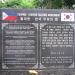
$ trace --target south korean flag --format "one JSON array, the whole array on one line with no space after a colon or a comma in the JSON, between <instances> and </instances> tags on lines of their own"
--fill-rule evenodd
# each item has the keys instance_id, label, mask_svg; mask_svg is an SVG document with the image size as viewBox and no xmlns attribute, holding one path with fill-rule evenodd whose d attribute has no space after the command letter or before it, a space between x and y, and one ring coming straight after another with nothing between
<instances>
[{"instance_id":1,"label":"south korean flag","mask_svg":"<svg viewBox=\"0 0 75 75\"><path fill-rule=\"evenodd\" d=\"M74 13L61 13L61 21L74 21Z\"/></svg>"}]
</instances>

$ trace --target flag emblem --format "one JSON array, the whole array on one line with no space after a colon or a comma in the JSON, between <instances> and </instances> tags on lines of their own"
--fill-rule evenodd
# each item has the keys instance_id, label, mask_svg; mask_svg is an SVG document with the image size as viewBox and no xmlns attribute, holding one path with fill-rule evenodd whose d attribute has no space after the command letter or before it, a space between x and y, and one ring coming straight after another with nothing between
<instances>
[{"instance_id":1,"label":"flag emblem","mask_svg":"<svg viewBox=\"0 0 75 75\"><path fill-rule=\"evenodd\" d=\"M17 13L15 12L3 12L2 15L2 20L11 21L15 21L17 18Z\"/></svg>"},{"instance_id":2,"label":"flag emblem","mask_svg":"<svg viewBox=\"0 0 75 75\"><path fill-rule=\"evenodd\" d=\"M74 21L74 13L61 13L61 21Z\"/></svg>"}]
</instances>

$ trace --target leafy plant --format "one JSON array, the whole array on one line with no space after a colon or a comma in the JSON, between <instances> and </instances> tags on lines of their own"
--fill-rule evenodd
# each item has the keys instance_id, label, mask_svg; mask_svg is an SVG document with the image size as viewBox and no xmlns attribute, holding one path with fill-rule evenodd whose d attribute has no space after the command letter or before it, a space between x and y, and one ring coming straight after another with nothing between
<instances>
[{"instance_id":1,"label":"leafy plant","mask_svg":"<svg viewBox=\"0 0 75 75\"><path fill-rule=\"evenodd\" d=\"M35 6L34 5L34 1L36 0L21 0L20 4L22 7L29 8L34 8Z\"/></svg>"},{"instance_id":2,"label":"leafy plant","mask_svg":"<svg viewBox=\"0 0 75 75\"><path fill-rule=\"evenodd\" d=\"M3 3L0 2L0 8L31 8L29 9L34 8L40 8L38 7L42 8L51 9L53 8L54 9L58 9L59 8L60 9L64 7L71 8L72 8L73 4L75 4L75 0L7 0Z\"/></svg>"},{"instance_id":3,"label":"leafy plant","mask_svg":"<svg viewBox=\"0 0 75 75\"><path fill-rule=\"evenodd\" d=\"M72 5L75 4L75 0L64 0L65 7L66 5L68 8L72 8Z\"/></svg>"},{"instance_id":4,"label":"leafy plant","mask_svg":"<svg viewBox=\"0 0 75 75\"><path fill-rule=\"evenodd\" d=\"M6 0L5 3L0 3L0 8L36 8L38 3L38 0Z\"/></svg>"},{"instance_id":5,"label":"leafy plant","mask_svg":"<svg viewBox=\"0 0 75 75\"><path fill-rule=\"evenodd\" d=\"M52 8L59 9L57 8L62 8L62 0L54 0L52 6Z\"/></svg>"}]
</instances>

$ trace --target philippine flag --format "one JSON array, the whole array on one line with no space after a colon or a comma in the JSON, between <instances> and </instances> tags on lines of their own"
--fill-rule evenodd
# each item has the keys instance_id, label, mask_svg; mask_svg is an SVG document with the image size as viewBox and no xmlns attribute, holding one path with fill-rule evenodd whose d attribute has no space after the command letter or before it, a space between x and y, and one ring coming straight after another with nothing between
<instances>
[{"instance_id":1,"label":"philippine flag","mask_svg":"<svg viewBox=\"0 0 75 75\"><path fill-rule=\"evenodd\" d=\"M74 21L74 13L61 13L61 21Z\"/></svg>"},{"instance_id":2,"label":"philippine flag","mask_svg":"<svg viewBox=\"0 0 75 75\"><path fill-rule=\"evenodd\" d=\"M17 13L15 12L2 12L2 20L11 21L15 21L17 18Z\"/></svg>"}]
</instances>

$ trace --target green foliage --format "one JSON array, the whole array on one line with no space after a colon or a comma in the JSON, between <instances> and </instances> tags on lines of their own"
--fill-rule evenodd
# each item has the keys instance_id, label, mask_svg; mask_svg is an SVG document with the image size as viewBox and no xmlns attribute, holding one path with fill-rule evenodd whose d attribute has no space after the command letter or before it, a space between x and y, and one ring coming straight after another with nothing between
<instances>
[{"instance_id":1,"label":"green foliage","mask_svg":"<svg viewBox=\"0 0 75 75\"><path fill-rule=\"evenodd\" d=\"M43 0L42 5L41 3L41 7L49 9L52 7L52 1L50 0Z\"/></svg>"},{"instance_id":2,"label":"green foliage","mask_svg":"<svg viewBox=\"0 0 75 75\"><path fill-rule=\"evenodd\" d=\"M0 3L0 8L15 8L16 6L16 9L19 4L19 1L17 0L8 0L4 3Z\"/></svg>"},{"instance_id":3,"label":"green foliage","mask_svg":"<svg viewBox=\"0 0 75 75\"><path fill-rule=\"evenodd\" d=\"M45 8L50 9L54 8L52 9L62 8L62 0L43 0L41 7L43 6Z\"/></svg>"},{"instance_id":4,"label":"green foliage","mask_svg":"<svg viewBox=\"0 0 75 75\"><path fill-rule=\"evenodd\" d=\"M0 3L0 8L4 8L8 6L7 5L2 3Z\"/></svg>"},{"instance_id":5,"label":"green foliage","mask_svg":"<svg viewBox=\"0 0 75 75\"><path fill-rule=\"evenodd\" d=\"M20 5L23 7L28 8L32 8L33 6L33 1L23 0L21 0Z\"/></svg>"},{"instance_id":6,"label":"green foliage","mask_svg":"<svg viewBox=\"0 0 75 75\"><path fill-rule=\"evenodd\" d=\"M0 8L31 8L29 9L34 8L39 8L40 6L40 8L53 9L51 8L56 9L60 9L65 7L65 6L69 8L72 8L72 5L75 4L75 0L6 0L5 3L0 3Z\"/></svg>"},{"instance_id":7,"label":"green foliage","mask_svg":"<svg viewBox=\"0 0 75 75\"><path fill-rule=\"evenodd\" d=\"M57 8L62 8L62 0L54 0L53 3L52 8L59 9Z\"/></svg>"},{"instance_id":8,"label":"green foliage","mask_svg":"<svg viewBox=\"0 0 75 75\"><path fill-rule=\"evenodd\" d=\"M72 8L72 5L75 4L75 0L64 0L65 7L66 5L68 8Z\"/></svg>"},{"instance_id":9,"label":"green foliage","mask_svg":"<svg viewBox=\"0 0 75 75\"><path fill-rule=\"evenodd\" d=\"M8 0L4 3L0 3L0 8L33 8L37 7L38 0Z\"/></svg>"}]
</instances>

